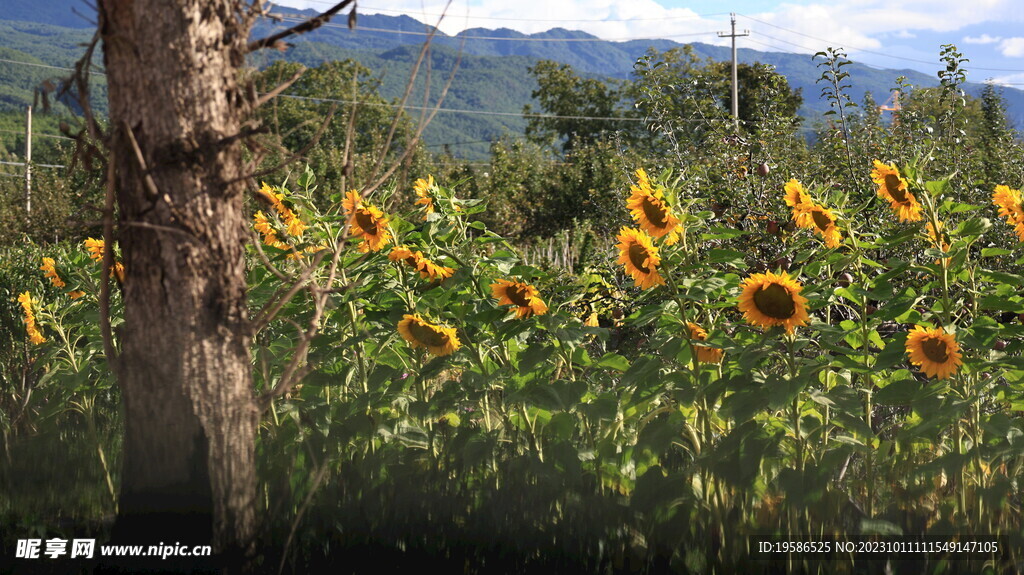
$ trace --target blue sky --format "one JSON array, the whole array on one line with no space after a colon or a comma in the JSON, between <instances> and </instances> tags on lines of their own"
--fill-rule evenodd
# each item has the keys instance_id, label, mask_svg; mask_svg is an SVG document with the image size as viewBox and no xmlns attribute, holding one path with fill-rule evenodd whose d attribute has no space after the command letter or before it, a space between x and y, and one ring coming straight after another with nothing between
<instances>
[{"instance_id":1,"label":"blue sky","mask_svg":"<svg viewBox=\"0 0 1024 575\"><path fill-rule=\"evenodd\" d=\"M1016 0L798 0L786 2L762 0L699 0L686 2L677 0L453 0L439 28L450 35L467 28L511 28L529 34L556 27L583 30L605 39L667 38L682 42L728 43L715 33L729 30L730 12L737 13L737 30L750 30L750 36L738 38L738 46L759 50L812 54L829 46L845 48L851 59L882 68L913 69L932 74L939 70L938 55L942 44L954 43L970 62L966 65L970 82L990 80L1024 89L1024 3ZM359 13L404 14L433 24L445 9L446 0L370 0L359 3ZM279 0L278 5L324 10L334 3L328 0Z\"/></svg>"}]
</instances>

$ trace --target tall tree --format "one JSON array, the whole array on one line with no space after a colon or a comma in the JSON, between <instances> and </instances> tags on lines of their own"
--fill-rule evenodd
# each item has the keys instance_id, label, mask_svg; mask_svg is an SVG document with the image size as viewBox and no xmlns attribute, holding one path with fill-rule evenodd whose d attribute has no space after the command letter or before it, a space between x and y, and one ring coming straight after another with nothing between
<instances>
[{"instance_id":1,"label":"tall tree","mask_svg":"<svg viewBox=\"0 0 1024 575\"><path fill-rule=\"evenodd\" d=\"M618 106L620 98L615 85L597 78L583 78L577 75L571 66L547 60L542 60L528 69L537 81L538 89L531 94L537 100L543 113L552 117L529 117L525 135L532 141L542 145L550 145L561 140L564 153L592 143L606 134L625 127L629 123L609 121L609 119L624 116ZM524 109L524 114L536 114L528 104Z\"/></svg>"},{"instance_id":2,"label":"tall tree","mask_svg":"<svg viewBox=\"0 0 1024 575\"><path fill-rule=\"evenodd\" d=\"M99 29L109 87L109 150L118 210L118 240L127 274L123 282L124 320L118 332L122 353L115 364L123 400L125 428L122 482L115 538L151 544L185 540L210 541L231 565L252 554L257 527L255 442L259 415L250 372L250 325L246 311L245 244L247 237L243 206L246 179L241 148L254 102L237 80L247 52L277 43L282 36L305 30L300 26L263 41L249 43L250 28L263 9L259 0L99 0ZM353 1L347 0L324 14L329 16Z\"/></svg>"}]
</instances>

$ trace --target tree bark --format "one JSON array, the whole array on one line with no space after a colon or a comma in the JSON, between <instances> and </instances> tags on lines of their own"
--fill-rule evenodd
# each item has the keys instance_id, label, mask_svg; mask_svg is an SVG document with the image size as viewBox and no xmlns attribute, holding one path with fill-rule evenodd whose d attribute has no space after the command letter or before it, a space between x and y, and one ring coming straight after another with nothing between
<instances>
[{"instance_id":1,"label":"tree bark","mask_svg":"<svg viewBox=\"0 0 1024 575\"><path fill-rule=\"evenodd\" d=\"M123 284L124 321L117 331L122 350L117 366L125 420L124 463L115 539L150 545L208 541L229 565L253 555L256 530L256 481L254 452L258 421L251 376L249 325L246 312L244 185L240 134L249 106L236 81L237 68L242 64L249 32L240 0L99 0L99 22L109 89L111 161L115 169L119 244L127 274Z\"/></svg>"}]
</instances>

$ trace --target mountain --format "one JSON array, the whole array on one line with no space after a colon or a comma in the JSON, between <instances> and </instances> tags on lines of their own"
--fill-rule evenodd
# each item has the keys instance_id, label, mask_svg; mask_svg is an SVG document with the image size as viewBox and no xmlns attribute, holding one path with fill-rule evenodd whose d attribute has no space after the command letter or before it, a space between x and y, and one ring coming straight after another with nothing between
<instances>
[{"instance_id":1,"label":"mountain","mask_svg":"<svg viewBox=\"0 0 1024 575\"><path fill-rule=\"evenodd\" d=\"M506 133L522 133L527 122L520 115L537 85L526 69L542 58L568 64L583 75L619 79L630 78L634 62L651 47L663 51L683 45L669 40L604 41L585 32L556 28L538 34L525 34L509 29L470 28L452 37L436 31L431 52L431 94L439 94L455 59L459 59L459 68L443 107L451 111L440 111L425 134L428 146L449 146L454 153L472 158L486 158L488 142ZM0 34L5 40L0 52L0 111L20 109L31 100L33 88L43 80L68 74L55 69L7 62L3 60L63 67L71 65L90 38L95 12L82 0L49 0L38 6L11 0L0 0ZM359 15L356 28L350 31L342 16L307 34L289 39L293 45L287 52L265 51L252 55L250 63L259 68L283 57L312 67L325 61L352 58L378 73L382 79L381 93L388 99L400 98L420 45L434 28L408 16ZM819 98L821 87L814 82L822 75L814 60L806 55L740 49L737 54L741 62L770 64L787 77L791 86L803 90L804 104L800 111L812 125L828 107L828 102ZM843 69L850 73L848 93L856 103L869 91L880 101L885 100L899 75L921 88L938 84L936 77L911 70L878 69L855 63ZM273 17L259 22L252 36L261 37L291 26L317 13L278 7ZM1004 88L1008 116L1016 127L1024 128L1024 91ZM698 57L719 61L730 60L730 48L693 42L691 46ZM968 84L964 88L973 95L980 94L983 84ZM105 90L102 78L97 76L98 96ZM105 109L102 101L96 102L97 109Z\"/></svg>"}]
</instances>

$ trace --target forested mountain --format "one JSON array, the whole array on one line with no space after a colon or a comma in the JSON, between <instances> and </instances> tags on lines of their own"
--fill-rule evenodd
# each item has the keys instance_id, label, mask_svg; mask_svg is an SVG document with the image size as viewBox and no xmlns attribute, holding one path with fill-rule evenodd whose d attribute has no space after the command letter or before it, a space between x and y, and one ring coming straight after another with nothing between
<instances>
[{"instance_id":1,"label":"forested mountain","mask_svg":"<svg viewBox=\"0 0 1024 575\"><path fill-rule=\"evenodd\" d=\"M430 65L432 101L441 91L456 61L459 67L442 108L425 134L427 144L436 151L446 147L454 154L474 158L485 157L489 142L505 133L521 134L527 125L521 114L538 85L527 69L541 59L568 64L582 76L624 80L631 77L634 62L650 48L663 51L682 45L669 40L602 41L586 33L557 28L529 36L509 29L470 28L455 36L436 33ZM79 57L90 37L94 12L82 0L54 0L43 7L5 0L0 1L0 35L5 39L0 50L0 112L14 113L33 100L34 90L46 80L66 76L68 72L45 66L68 67ZM408 16L359 15L356 30L349 30L341 18L297 39L286 52L266 51L253 55L252 64L260 69L281 58L315 66L330 60L354 59L375 72L381 80L380 93L393 102L402 95L413 63L430 27ZM800 112L811 126L829 106L819 96L821 87L815 83L822 73L807 55L739 49L741 62L771 64L805 97ZM921 87L937 85L936 77L911 70L878 69L854 63L844 69L851 74L849 94L854 102L860 102L868 91L880 102L886 100L898 76L905 76L909 83ZM280 19L262 21L253 34L263 36L313 14L279 7L274 10ZM1024 92L1008 88L1003 90L1009 118L1017 128L1024 126ZM692 42L693 52L701 58L719 61L729 60L728 48ZM105 88L102 76L96 76L94 97L96 109L104 110ZM8 148L14 146L15 135L5 131L3 140ZM967 84L968 93L980 95L982 84ZM411 97L410 105L423 105L422 91ZM344 100L345 94L324 95Z\"/></svg>"}]
</instances>

